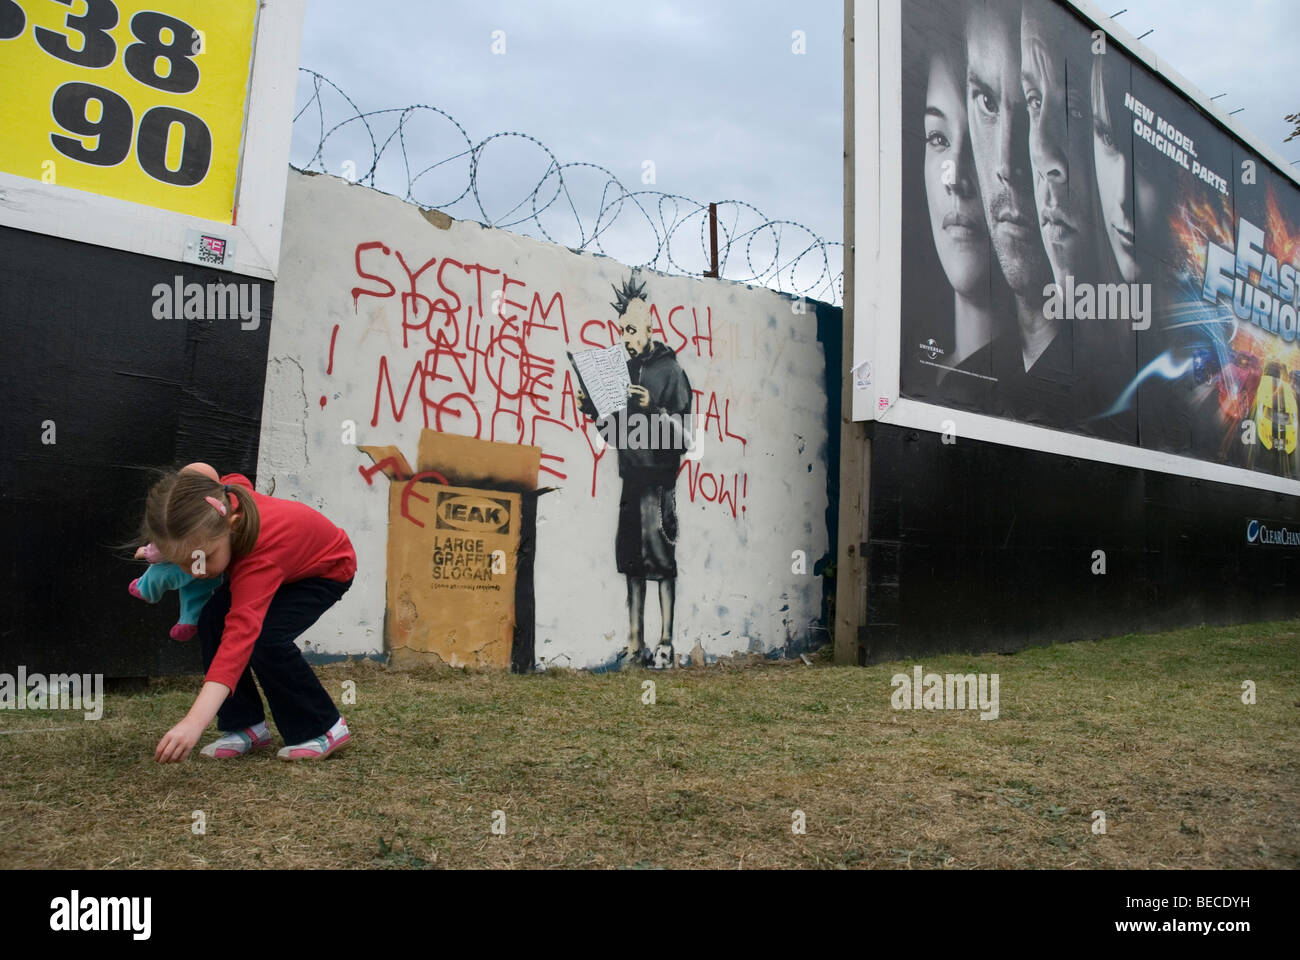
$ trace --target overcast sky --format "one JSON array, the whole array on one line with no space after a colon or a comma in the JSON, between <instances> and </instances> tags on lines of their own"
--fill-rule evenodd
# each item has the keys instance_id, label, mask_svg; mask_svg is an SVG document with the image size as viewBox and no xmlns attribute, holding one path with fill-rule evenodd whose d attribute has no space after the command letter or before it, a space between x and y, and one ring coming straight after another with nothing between
<instances>
[{"instance_id":1,"label":"overcast sky","mask_svg":"<svg viewBox=\"0 0 1300 960\"><path fill-rule=\"evenodd\" d=\"M528 134L545 144L560 163L583 162L605 167L630 190L657 190L702 201L738 199L776 219L797 221L829 240L842 240L842 3L835 0L602 0L368 0L308 0L300 65L327 75L365 111L416 104L436 106L456 119L473 143L504 130ZM1288 160L1300 159L1300 140L1286 145L1284 115L1300 108L1300 85L1294 81L1300 4L1295 0L1105 0L1104 13L1129 8L1118 21L1135 35L1154 28L1144 43L1196 85L1230 109L1247 108L1235 118ZM517 137L496 141L483 152L479 180L486 218L468 196L448 212L458 217L500 222L541 177L551 160L540 148ZM580 220L558 202L541 219L555 240L574 247L593 231L607 177L585 168L565 172ZM450 122L427 112L410 120L408 152L414 171L464 150L464 141ZM626 209L607 236L604 252L634 264L654 256L653 234ZM468 185L468 160L444 165L417 183L413 196L426 205L444 205ZM324 166L338 174L350 160L363 176L371 161L369 142L344 135L332 140ZM700 269L698 219L673 242L673 254L690 269ZM401 195L407 182L396 146L376 185ZM314 123L305 117L296 128L293 161L302 166L316 145ZM327 125L348 115L337 99L325 99ZM806 37L806 55L792 53L792 33L800 29ZM654 185L642 185L647 160L654 163ZM384 137L395 127L395 116L374 128Z\"/></svg>"}]
</instances>

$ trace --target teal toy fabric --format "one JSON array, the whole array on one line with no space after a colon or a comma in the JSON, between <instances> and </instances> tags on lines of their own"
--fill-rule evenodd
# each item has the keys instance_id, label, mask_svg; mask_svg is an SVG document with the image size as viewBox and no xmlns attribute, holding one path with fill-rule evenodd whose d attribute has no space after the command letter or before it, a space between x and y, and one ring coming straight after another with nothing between
<instances>
[{"instance_id":1,"label":"teal toy fabric","mask_svg":"<svg viewBox=\"0 0 1300 960\"><path fill-rule=\"evenodd\" d=\"M175 564L159 561L156 549L150 544L143 549L143 556L150 561L150 566L142 576L131 582L128 588L131 595L150 603L158 603L166 593L175 590L179 593L180 615L178 622L171 628L170 635L174 640L188 641L196 634L199 615L209 599L224 581L224 577L197 578Z\"/></svg>"}]
</instances>

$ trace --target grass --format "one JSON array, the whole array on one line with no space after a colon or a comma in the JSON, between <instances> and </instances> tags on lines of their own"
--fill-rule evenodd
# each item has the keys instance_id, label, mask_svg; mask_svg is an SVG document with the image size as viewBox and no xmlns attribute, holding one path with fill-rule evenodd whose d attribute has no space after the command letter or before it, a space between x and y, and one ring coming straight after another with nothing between
<instances>
[{"instance_id":1,"label":"grass","mask_svg":"<svg viewBox=\"0 0 1300 960\"><path fill-rule=\"evenodd\" d=\"M894 711L890 676L911 671L914 660L865 668L755 660L686 670L593 675L559 670L528 677L446 670L399 674L369 661L332 665L318 672L337 701L344 680L355 680L356 704L342 707L357 738L348 749L322 763L286 764L267 752L224 763L193 755L185 764L160 766L151 759L157 739L186 712L198 687L197 677L157 680L144 693L109 697L101 721L66 712L0 712L0 745L0 862L9 868L366 867L409 869L520 867L619 868L1295 868L1300 865L1300 622L1198 629L1030 649L1018 654L924 658L926 672L1000 674L1000 717L982 722L975 711ZM1255 682L1257 703L1242 704L1241 683ZM642 703L646 680L655 681L656 704ZM1105 812L1106 834L1092 832L1095 810ZM206 833L194 833L194 811L203 811ZM791 831L798 810L806 820L806 834Z\"/></svg>"}]
</instances>

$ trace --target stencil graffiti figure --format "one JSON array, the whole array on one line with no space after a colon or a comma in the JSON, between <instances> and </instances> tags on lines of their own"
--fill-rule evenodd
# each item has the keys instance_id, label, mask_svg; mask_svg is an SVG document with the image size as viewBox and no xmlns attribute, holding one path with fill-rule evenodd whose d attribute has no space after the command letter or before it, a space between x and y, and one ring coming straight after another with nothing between
<instances>
[{"instance_id":1,"label":"stencil graffiti figure","mask_svg":"<svg viewBox=\"0 0 1300 960\"><path fill-rule=\"evenodd\" d=\"M627 646L622 655L628 661L663 669L673 666L673 617L677 571L675 553L678 531L675 492L676 477L686 448L685 438L678 436L675 443L644 443L645 430L627 430L622 422L609 430L605 420L666 415L683 421L690 413L692 398L691 386L671 347L651 338L651 317L644 284L629 278L616 293L613 307L622 320L621 336L628 355L628 406L597 423L604 436L618 438L618 470L623 483L615 545L617 570L627 577L629 632ZM658 581L662 631L659 643L651 654L643 640L646 581ZM594 419L597 413L589 398L579 390L578 398L583 412Z\"/></svg>"}]
</instances>

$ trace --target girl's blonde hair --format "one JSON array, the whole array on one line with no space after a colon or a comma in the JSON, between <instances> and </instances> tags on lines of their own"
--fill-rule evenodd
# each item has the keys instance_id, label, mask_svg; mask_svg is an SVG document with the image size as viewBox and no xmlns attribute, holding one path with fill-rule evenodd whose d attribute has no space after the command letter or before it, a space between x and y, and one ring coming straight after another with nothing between
<instances>
[{"instance_id":1,"label":"girl's blonde hair","mask_svg":"<svg viewBox=\"0 0 1300 960\"><path fill-rule=\"evenodd\" d=\"M225 485L202 474L186 470L166 474L153 485L148 494L141 529L142 539L155 544L168 560L182 566L189 566L192 546L218 539L229 531L232 561L247 555L255 546L260 529L260 515L251 491L240 484ZM210 496L228 511L225 516L208 501ZM229 515L235 516L233 527L226 522Z\"/></svg>"}]
</instances>

